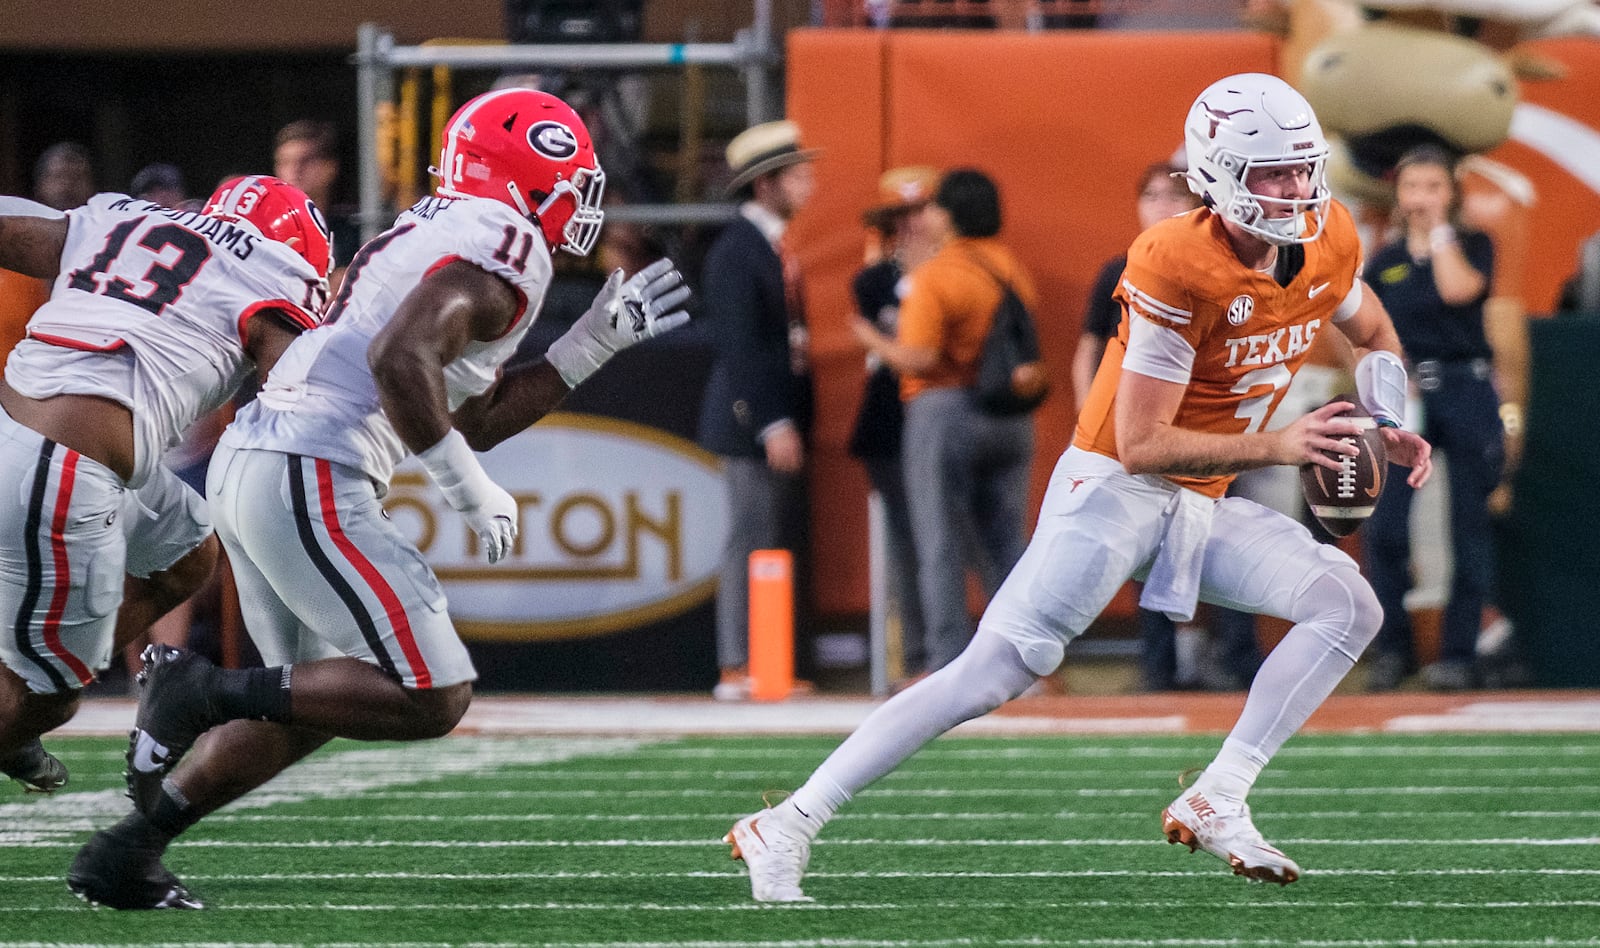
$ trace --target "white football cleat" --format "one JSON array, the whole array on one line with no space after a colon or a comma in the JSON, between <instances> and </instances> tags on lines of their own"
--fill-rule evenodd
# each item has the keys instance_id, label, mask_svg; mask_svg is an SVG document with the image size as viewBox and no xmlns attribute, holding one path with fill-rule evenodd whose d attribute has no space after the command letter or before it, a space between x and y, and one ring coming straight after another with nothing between
<instances>
[{"instance_id":1,"label":"white football cleat","mask_svg":"<svg viewBox=\"0 0 1600 948\"><path fill-rule=\"evenodd\" d=\"M809 861L810 840L805 833L789 824L778 810L768 808L739 820L725 836L724 841L732 845L732 859L745 861L749 873L753 899L765 902L811 902L812 898L803 894L800 883Z\"/></svg>"},{"instance_id":2,"label":"white football cleat","mask_svg":"<svg viewBox=\"0 0 1600 948\"><path fill-rule=\"evenodd\" d=\"M1228 863L1235 874L1256 881L1266 881L1286 885L1297 880L1300 874L1299 865L1265 840L1253 824L1248 805L1241 802L1236 804L1219 800L1214 804L1202 790L1190 788L1162 812L1163 831L1169 843L1182 843L1192 851L1203 849Z\"/></svg>"}]
</instances>

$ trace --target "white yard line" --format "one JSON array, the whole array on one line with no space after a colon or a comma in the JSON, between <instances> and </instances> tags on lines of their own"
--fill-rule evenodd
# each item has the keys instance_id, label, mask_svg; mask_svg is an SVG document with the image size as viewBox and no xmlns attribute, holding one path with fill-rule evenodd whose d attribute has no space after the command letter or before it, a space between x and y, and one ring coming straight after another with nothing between
<instances>
[{"instance_id":1,"label":"white yard line","mask_svg":"<svg viewBox=\"0 0 1600 948\"><path fill-rule=\"evenodd\" d=\"M582 757L629 754L641 746L640 740L617 738L530 738L511 740L466 738L422 744L376 747L345 746L351 749L315 755L228 807L224 813L320 799L357 797L391 787L423 784L492 772L497 766L560 762ZM0 804L0 846L49 846L80 843L83 831L104 827L127 813L131 806L122 791L63 792L25 802Z\"/></svg>"},{"instance_id":2,"label":"white yard line","mask_svg":"<svg viewBox=\"0 0 1600 948\"><path fill-rule=\"evenodd\" d=\"M1600 938L1565 939L1543 938L1529 940L1428 938L1370 939L1300 939L1276 937L1270 939L1214 938L1035 938L1015 939L870 939L694 940L668 941L540 942L546 948L968 948L972 946L993 946L997 948L1200 948L1583 948L1600 945ZM250 942L88 942L0 942L0 948L100 948L124 944L150 948L303 948L302 943ZM527 942L440 942L375 940L359 942L317 942L321 948L526 948Z\"/></svg>"},{"instance_id":3,"label":"white yard line","mask_svg":"<svg viewBox=\"0 0 1600 948\"><path fill-rule=\"evenodd\" d=\"M456 872L402 872L184 873L186 881L229 882L422 881L469 882L590 880L615 881L669 878L692 879L744 879L743 869L718 871L672 871L626 872L598 870L584 871ZM1070 879L1215 879L1217 872L1216 864L1208 862L1193 870L1042 870L1004 872L977 870L951 871L869 871L845 872L807 871L807 880L826 879L866 880L870 879L1047 880ZM1482 877L1600 877L1600 868L1528 868L1524 869L1443 867L1406 869L1322 868L1307 870L1306 877L1395 877L1418 878ZM60 885L60 875L0 875L0 883Z\"/></svg>"},{"instance_id":4,"label":"white yard line","mask_svg":"<svg viewBox=\"0 0 1600 948\"><path fill-rule=\"evenodd\" d=\"M782 702L730 704L696 696L489 696L476 699L457 731L466 735L725 735L792 734L843 735L853 730L881 702L864 696L806 698ZM1441 713L1398 717L1376 724L1385 730L1419 734L1461 732L1485 733L1600 732L1600 700L1591 691L1569 695L1536 694L1524 700L1494 699L1471 702ZM959 726L956 735L1180 735L1191 728L1187 716L1152 698L1149 713L1118 714L1100 709L1074 715L1070 706L1060 715L991 714ZM87 700L77 717L58 733L115 735L127 733L133 722L135 703L127 699Z\"/></svg>"},{"instance_id":5,"label":"white yard line","mask_svg":"<svg viewBox=\"0 0 1600 948\"><path fill-rule=\"evenodd\" d=\"M1274 755L1274 768L1284 759L1398 757L1423 759L1427 758L1550 757L1600 757L1600 741L1559 745L1529 744L1411 744L1408 738L1391 745L1312 743L1291 744ZM942 760L1048 760L1052 759L1189 758L1200 752L1196 745L1203 743L1209 750L1211 743L1196 740L1188 744L1164 746L1085 746L1064 742L1031 742L1015 747L965 747L962 742L940 740L919 751L913 761ZM827 749L807 753L794 748L777 748L752 745L703 747L667 745L643 750L637 755L643 758L683 758L729 760L750 759L801 760L818 759Z\"/></svg>"},{"instance_id":6,"label":"white yard line","mask_svg":"<svg viewBox=\"0 0 1600 948\"><path fill-rule=\"evenodd\" d=\"M395 800L480 799L606 799L717 798L744 802L754 798L748 786L723 789L687 787L681 788L615 789L572 788L441 791L374 791L365 795L370 798ZM1170 787L1124 788L1082 788L1069 786L1046 788L890 788L874 787L862 793L861 798L957 799L962 798L1142 798L1163 801L1177 789L1175 784ZM1517 797L1547 794L1593 797L1593 788L1574 786L1463 787L1439 786L1352 786L1346 787L1255 788L1252 792L1252 800L1280 796L1313 797L1375 796L1504 795Z\"/></svg>"},{"instance_id":7,"label":"white yard line","mask_svg":"<svg viewBox=\"0 0 1600 948\"><path fill-rule=\"evenodd\" d=\"M773 777L773 769L734 770L717 767L673 769L640 769L618 770L550 768L543 762L531 766L517 764L498 767L499 775L510 779L534 781L664 781L761 780ZM1050 780L1077 783L1095 779L1171 781L1178 772L1173 769L1142 770L1055 768L986 768L981 772L987 780ZM1600 775L1600 766L1540 767L1482 768L1454 767L1405 767L1404 777L1471 777L1474 783L1486 783L1495 778L1520 779L1543 777ZM887 782L944 781L970 773L961 769L931 767L913 760L904 767L881 778ZM1260 779L1268 784L1299 778L1347 774L1347 767L1307 768L1288 766L1267 771Z\"/></svg>"},{"instance_id":8,"label":"white yard line","mask_svg":"<svg viewBox=\"0 0 1600 948\"><path fill-rule=\"evenodd\" d=\"M726 844L716 837L673 839L614 838L587 840L553 839L460 839L396 840L392 839L242 840L184 839L184 849L318 850L323 849L524 849L723 848ZM1117 847L1142 847L1160 845L1166 841L1156 838L964 839L924 838L822 838L812 844L817 848L856 846L923 848L1065 848L1092 846ZM1276 838L1278 845L1311 845L1365 847L1586 847L1600 844L1600 836L1546 838L1532 837L1339 839L1300 837ZM66 844L61 841L3 841L12 848L53 848Z\"/></svg>"},{"instance_id":9,"label":"white yard line","mask_svg":"<svg viewBox=\"0 0 1600 948\"><path fill-rule=\"evenodd\" d=\"M1115 910L1152 909L1187 911L1194 909L1193 901L1172 899L1087 899L1079 900L971 900L884 902L694 904L690 903L539 901L507 902L466 901L460 902L407 902L386 904L273 902L208 906L212 912L359 912L363 913L452 912L637 912L691 914L715 914L757 911L792 911L812 913L952 910L961 912L1019 910L1027 911L1100 909ZM1442 900L1400 900L1392 901L1287 899L1278 901L1219 901L1207 903L1211 907L1231 910L1302 911L1308 909L1344 909L1368 911L1375 909L1478 910L1600 908L1600 900L1504 900L1473 902ZM0 907L0 914L68 912L85 912L83 904L66 903L36 907Z\"/></svg>"}]
</instances>

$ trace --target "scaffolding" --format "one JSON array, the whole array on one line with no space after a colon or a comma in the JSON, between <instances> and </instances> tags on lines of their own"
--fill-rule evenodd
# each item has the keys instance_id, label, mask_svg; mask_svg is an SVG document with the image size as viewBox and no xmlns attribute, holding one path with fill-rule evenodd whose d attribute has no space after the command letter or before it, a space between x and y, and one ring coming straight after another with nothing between
<instances>
[{"instance_id":1,"label":"scaffolding","mask_svg":"<svg viewBox=\"0 0 1600 948\"><path fill-rule=\"evenodd\" d=\"M433 68L436 81L431 124L441 126L454 107L447 102L450 70L563 69L582 71L630 71L650 69L686 69L703 66L731 68L740 72L745 86L747 125L778 117L772 102L772 73L781 59L772 35L772 0L754 0L752 26L739 31L731 43L499 44L465 41L446 41L410 46L400 45L377 24L365 24L358 30L358 50L352 60L358 70L359 176L359 216L363 242L374 236L391 222L395 209L384 205L380 118L385 106L394 110L402 157L416 152L419 103L414 81L397 83L396 72ZM697 224L729 220L734 208L722 203L677 203L625 205L607 209L607 220L648 224ZM698 120L686 113L683 121L695 124L685 132L684 151L698 146ZM397 88L404 92L396 105Z\"/></svg>"}]
</instances>

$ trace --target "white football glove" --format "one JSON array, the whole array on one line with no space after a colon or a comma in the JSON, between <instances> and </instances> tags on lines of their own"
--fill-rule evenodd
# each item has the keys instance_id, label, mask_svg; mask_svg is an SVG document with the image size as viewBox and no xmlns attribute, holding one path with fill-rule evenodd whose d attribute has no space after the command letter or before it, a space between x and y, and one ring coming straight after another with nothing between
<instances>
[{"instance_id":1,"label":"white football glove","mask_svg":"<svg viewBox=\"0 0 1600 948\"><path fill-rule=\"evenodd\" d=\"M452 508L460 512L485 546L489 563L494 564L507 555L517 534L517 505L513 497L489 478L461 433L453 429L434 446L416 455L429 475Z\"/></svg>"},{"instance_id":2,"label":"white football glove","mask_svg":"<svg viewBox=\"0 0 1600 948\"><path fill-rule=\"evenodd\" d=\"M624 282L622 269L614 270L589 308L562 337L549 346L546 357L570 388L574 388L600 367L614 354L640 341L657 336L689 321L689 315L681 308L692 294L670 259L663 258L644 268Z\"/></svg>"}]
</instances>

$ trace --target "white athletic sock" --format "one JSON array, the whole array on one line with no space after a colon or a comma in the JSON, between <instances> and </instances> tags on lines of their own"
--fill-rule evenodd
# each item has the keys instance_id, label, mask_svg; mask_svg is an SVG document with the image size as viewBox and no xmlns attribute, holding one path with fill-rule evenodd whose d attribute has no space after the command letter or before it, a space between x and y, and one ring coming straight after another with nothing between
<instances>
[{"instance_id":1,"label":"white athletic sock","mask_svg":"<svg viewBox=\"0 0 1600 948\"><path fill-rule=\"evenodd\" d=\"M1196 783L1196 787L1212 795L1235 802L1243 802L1267 762L1266 758L1247 745L1230 737L1225 741L1221 751Z\"/></svg>"},{"instance_id":2,"label":"white athletic sock","mask_svg":"<svg viewBox=\"0 0 1600 948\"><path fill-rule=\"evenodd\" d=\"M980 716L1022 693L1037 680L1012 644L998 634L980 629L965 651L951 663L881 705L823 763L791 800L822 824L853 795L899 766L927 743L961 723Z\"/></svg>"},{"instance_id":3,"label":"white athletic sock","mask_svg":"<svg viewBox=\"0 0 1600 948\"><path fill-rule=\"evenodd\" d=\"M794 812L796 819L814 836L850 798L850 794L824 775L813 775L805 784L794 792L785 802Z\"/></svg>"}]
</instances>

